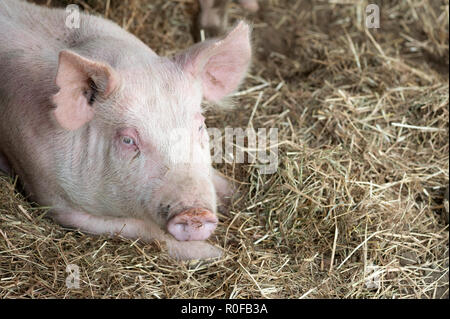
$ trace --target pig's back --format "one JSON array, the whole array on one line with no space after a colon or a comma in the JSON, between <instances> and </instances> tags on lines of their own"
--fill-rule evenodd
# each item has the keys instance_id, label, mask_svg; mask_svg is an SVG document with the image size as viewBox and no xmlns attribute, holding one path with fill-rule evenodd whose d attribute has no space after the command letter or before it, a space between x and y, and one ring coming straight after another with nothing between
<instances>
[{"instance_id":1,"label":"pig's back","mask_svg":"<svg viewBox=\"0 0 450 319\"><path fill-rule=\"evenodd\" d=\"M148 47L137 38L110 21L96 16L80 13L80 28L70 28L66 26L67 12L63 9L42 7L19 0L0 0L0 75L3 81L0 85L0 95L2 90L12 93L16 91L18 83L27 83L28 87L36 88L42 94L55 90L54 80L56 73L59 52L63 50L73 50L86 57L111 62L120 63L124 56L130 56L131 51L140 57L156 55Z\"/></svg>"},{"instance_id":2,"label":"pig's back","mask_svg":"<svg viewBox=\"0 0 450 319\"><path fill-rule=\"evenodd\" d=\"M4 119L12 116L22 108L27 108L31 105L40 106L48 100L49 94L57 92L53 82L56 73L57 59L57 51L61 46L54 35L56 31L55 24L61 14L56 10L49 10L17 0L0 0L0 77L3 81L0 81L0 132L5 123Z\"/></svg>"},{"instance_id":3,"label":"pig's back","mask_svg":"<svg viewBox=\"0 0 450 319\"><path fill-rule=\"evenodd\" d=\"M50 9L42 7L19 0L2 0L0 3L0 39L2 40L0 46L0 52L5 49L6 43L14 47L26 47L36 43L42 43L45 39L46 44L51 45L54 40L64 34L64 11L56 9Z\"/></svg>"},{"instance_id":4,"label":"pig's back","mask_svg":"<svg viewBox=\"0 0 450 319\"><path fill-rule=\"evenodd\" d=\"M95 58L109 62L121 60L114 56L119 50L114 49L114 43L119 43L123 48L123 43L128 43L133 47L138 47L150 51L142 42L110 21L97 17L80 13L80 28L70 28L65 25L67 14L64 9L52 9L35 5L18 0L0 0L0 78L0 113L3 106L1 100L9 100L17 98L32 100L37 104L41 104L57 91L55 80L59 52L66 49L75 51L88 57ZM88 48L91 52L83 52ZM16 105L19 103L10 103Z\"/></svg>"},{"instance_id":5,"label":"pig's back","mask_svg":"<svg viewBox=\"0 0 450 319\"><path fill-rule=\"evenodd\" d=\"M144 50L151 51L137 38L123 29L115 23L103 18L79 12L80 22L79 28L71 25L66 25L66 21L69 15L64 8L48 8L25 2L21 0L0 0L0 53L5 40L14 46L21 46L28 48L33 44L40 44L57 50L68 49L75 47L79 44L87 41L104 38L114 38L118 40L124 40L130 44Z\"/></svg>"}]
</instances>

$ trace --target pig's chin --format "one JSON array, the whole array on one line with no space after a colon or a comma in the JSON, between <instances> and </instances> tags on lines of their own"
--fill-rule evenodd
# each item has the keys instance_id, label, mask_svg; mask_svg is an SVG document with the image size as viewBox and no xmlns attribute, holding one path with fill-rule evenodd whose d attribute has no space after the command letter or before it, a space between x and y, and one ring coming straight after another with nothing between
<instances>
[{"instance_id":1,"label":"pig's chin","mask_svg":"<svg viewBox=\"0 0 450 319\"><path fill-rule=\"evenodd\" d=\"M201 208L190 208L177 214L170 219L167 224L167 231L176 239L180 241L199 241L208 239L218 225L218 217L210 210Z\"/></svg>"}]
</instances>

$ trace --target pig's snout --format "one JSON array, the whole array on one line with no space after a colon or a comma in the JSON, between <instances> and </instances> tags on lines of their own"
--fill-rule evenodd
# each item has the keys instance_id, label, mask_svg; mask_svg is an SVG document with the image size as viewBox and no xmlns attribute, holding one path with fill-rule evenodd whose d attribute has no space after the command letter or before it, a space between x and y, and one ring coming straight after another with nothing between
<instances>
[{"instance_id":1,"label":"pig's snout","mask_svg":"<svg viewBox=\"0 0 450 319\"><path fill-rule=\"evenodd\" d=\"M196 208L191 208L176 215L169 220L167 227L168 232L174 236L177 240L182 241L205 240L210 236L217 226L218 220L215 214L208 210Z\"/></svg>"}]
</instances>

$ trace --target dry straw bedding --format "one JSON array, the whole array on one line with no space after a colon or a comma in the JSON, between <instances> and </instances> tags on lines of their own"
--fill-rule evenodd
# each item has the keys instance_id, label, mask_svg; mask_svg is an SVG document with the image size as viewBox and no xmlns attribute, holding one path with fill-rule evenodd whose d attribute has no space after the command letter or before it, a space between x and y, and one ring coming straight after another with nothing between
<instances>
[{"instance_id":1,"label":"dry straw bedding","mask_svg":"<svg viewBox=\"0 0 450 319\"><path fill-rule=\"evenodd\" d=\"M448 181L448 139L449 107L448 67L449 61L448 33L449 1L375 1L381 9L380 29L364 29L366 1L348 0L311 1L301 0L260 0L262 10L254 16L244 12L235 3L230 6L230 20L245 18L253 23L254 61L250 74L240 90L245 93L235 97L235 110L221 112L207 111L208 127L279 128L279 165L276 174L263 175L251 164L221 164L215 165L239 186L239 196L234 200L229 213L220 216L221 224L211 240L227 250L222 260L210 262L178 262L169 257L161 243L145 244L121 238L97 237L62 228L45 217L46 209L30 204L14 188L14 181L0 177L0 297L135 298L448 298L448 225L444 222L443 194ZM198 7L195 0L86 1L75 1L88 11L106 16L138 36L160 54L171 54L193 43L192 22ZM66 289L67 264L77 264L80 269L80 289ZM64 6L69 1L41 0L47 6Z\"/></svg>"}]
</instances>

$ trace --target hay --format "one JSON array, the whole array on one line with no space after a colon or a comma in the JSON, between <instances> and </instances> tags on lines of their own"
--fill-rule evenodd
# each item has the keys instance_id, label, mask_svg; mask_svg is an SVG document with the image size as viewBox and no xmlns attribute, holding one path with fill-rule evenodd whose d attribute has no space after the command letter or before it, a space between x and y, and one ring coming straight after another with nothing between
<instances>
[{"instance_id":1,"label":"hay","mask_svg":"<svg viewBox=\"0 0 450 319\"><path fill-rule=\"evenodd\" d=\"M230 19L247 18L253 22L255 53L253 68L236 99L237 110L207 113L209 127L276 127L279 131L279 166L276 174L262 175L255 166L248 164L224 164L216 166L239 185L240 196L233 203L229 214L220 216L221 224L211 240L226 248L225 258L214 262L177 262L170 258L160 243L144 244L121 238L96 237L65 229L44 218L46 209L33 207L15 191L11 180L0 177L0 297L125 298L448 298L448 227L443 220L443 196L449 180L448 142L449 104L448 70L449 58L448 35L449 1L375 1L381 9L381 28L365 30L364 23L366 1L337 1L261 0L262 11L252 17L232 3L230 10ZM88 11L105 15L138 36L160 54L171 54L193 43L191 31L193 18L198 8L195 0L89 1L76 1ZM80 269L80 289L66 289L66 267L75 263ZM68 1L40 1L52 6L64 6Z\"/></svg>"}]
</instances>

